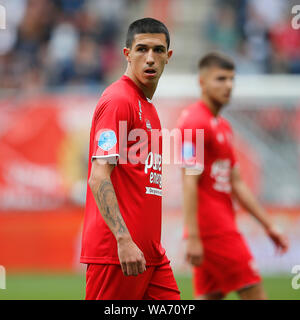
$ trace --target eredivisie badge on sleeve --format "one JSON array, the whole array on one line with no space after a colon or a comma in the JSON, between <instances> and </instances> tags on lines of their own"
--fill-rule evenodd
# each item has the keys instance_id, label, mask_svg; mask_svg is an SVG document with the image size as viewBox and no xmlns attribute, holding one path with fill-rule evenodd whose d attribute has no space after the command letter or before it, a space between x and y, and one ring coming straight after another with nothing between
<instances>
[{"instance_id":1,"label":"eredivisie badge on sleeve","mask_svg":"<svg viewBox=\"0 0 300 320\"><path fill-rule=\"evenodd\" d=\"M96 155L99 156L112 155L116 155L118 154L117 145L117 138L116 134L113 130L105 129L99 131L96 136L97 142L97 148Z\"/></svg>"},{"instance_id":2,"label":"eredivisie badge on sleeve","mask_svg":"<svg viewBox=\"0 0 300 320\"><path fill-rule=\"evenodd\" d=\"M204 168L204 157L203 150L198 151L194 143L190 141L187 141L183 143L182 148L182 166L187 169L185 173L196 174L200 174L203 172Z\"/></svg>"}]
</instances>

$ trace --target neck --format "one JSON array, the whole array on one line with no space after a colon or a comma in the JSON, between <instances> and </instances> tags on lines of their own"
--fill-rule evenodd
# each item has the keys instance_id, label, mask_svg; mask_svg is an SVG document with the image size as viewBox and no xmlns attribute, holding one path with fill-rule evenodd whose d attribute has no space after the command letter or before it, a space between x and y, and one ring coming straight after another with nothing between
<instances>
[{"instance_id":1,"label":"neck","mask_svg":"<svg viewBox=\"0 0 300 320\"><path fill-rule=\"evenodd\" d=\"M146 86L140 82L137 78L131 71L129 67L127 67L127 69L125 73L125 75L131 79L142 91L144 94L148 99L152 99L153 95L154 95L158 82L153 83L148 86Z\"/></svg>"},{"instance_id":2,"label":"neck","mask_svg":"<svg viewBox=\"0 0 300 320\"><path fill-rule=\"evenodd\" d=\"M223 106L223 105L205 95L203 95L202 94L201 99L208 107L214 116L217 117Z\"/></svg>"}]
</instances>

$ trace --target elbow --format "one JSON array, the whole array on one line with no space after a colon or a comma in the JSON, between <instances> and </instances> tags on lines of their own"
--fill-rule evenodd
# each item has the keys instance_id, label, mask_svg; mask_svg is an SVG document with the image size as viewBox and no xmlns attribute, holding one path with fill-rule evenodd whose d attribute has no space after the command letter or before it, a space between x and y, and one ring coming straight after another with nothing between
<instances>
[{"instance_id":1,"label":"elbow","mask_svg":"<svg viewBox=\"0 0 300 320\"><path fill-rule=\"evenodd\" d=\"M108 175L102 174L96 173L98 174L93 174L93 172L92 172L88 180L88 184L90 188L94 195L95 194L96 194L98 190L99 187L103 182L104 181L109 179L110 181L110 177Z\"/></svg>"},{"instance_id":2,"label":"elbow","mask_svg":"<svg viewBox=\"0 0 300 320\"><path fill-rule=\"evenodd\" d=\"M97 162L98 161L93 161L90 176L88 180L88 184L91 190L94 194L98 192L97 191L99 187L104 180L110 180L111 168L108 164L105 163L105 164Z\"/></svg>"}]
</instances>

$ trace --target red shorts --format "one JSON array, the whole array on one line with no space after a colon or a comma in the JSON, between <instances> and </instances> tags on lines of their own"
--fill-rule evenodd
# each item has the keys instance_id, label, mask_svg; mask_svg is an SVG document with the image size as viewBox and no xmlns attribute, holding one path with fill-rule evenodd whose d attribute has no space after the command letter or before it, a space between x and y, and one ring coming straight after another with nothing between
<instances>
[{"instance_id":1,"label":"red shorts","mask_svg":"<svg viewBox=\"0 0 300 320\"><path fill-rule=\"evenodd\" d=\"M146 271L136 276L124 276L121 269L120 265L88 264L86 276L86 300L180 300L180 294L170 265L169 263L159 266L151 266L147 267Z\"/></svg>"},{"instance_id":2,"label":"red shorts","mask_svg":"<svg viewBox=\"0 0 300 320\"><path fill-rule=\"evenodd\" d=\"M204 260L200 267L194 267L194 292L195 296L199 296L211 293L217 293L221 292L224 295L232 291L238 291L238 290L261 282L261 278L257 269L253 258L243 237L238 232L226 235L202 239L202 241L204 252Z\"/></svg>"}]
</instances>

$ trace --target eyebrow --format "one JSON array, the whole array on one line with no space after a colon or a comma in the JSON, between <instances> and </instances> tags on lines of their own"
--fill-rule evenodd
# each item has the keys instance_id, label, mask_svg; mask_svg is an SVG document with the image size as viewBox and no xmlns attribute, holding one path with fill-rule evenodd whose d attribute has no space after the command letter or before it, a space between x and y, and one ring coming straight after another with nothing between
<instances>
[{"instance_id":1,"label":"eyebrow","mask_svg":"<svg viewBox=\"0 0 300 320\"><path fill-rule=\"evenodd\" d=\"M162 45L155 45L154 48L157 49L159 48L162 49L166 50L166 46ZM148 45L139 43L135 45L137 46L135 47L150 47Z\"/></svg>"}]
</instances>

